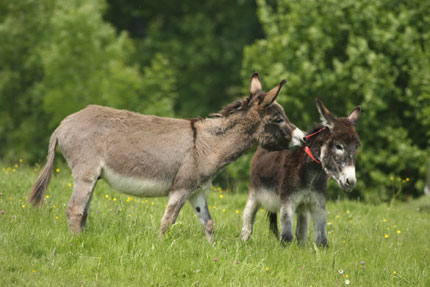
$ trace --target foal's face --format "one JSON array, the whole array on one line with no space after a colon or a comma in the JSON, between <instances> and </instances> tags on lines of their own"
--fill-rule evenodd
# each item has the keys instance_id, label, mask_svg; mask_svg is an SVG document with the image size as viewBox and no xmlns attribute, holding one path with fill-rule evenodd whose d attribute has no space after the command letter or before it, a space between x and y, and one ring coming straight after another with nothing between
<instances>
[{"instance_id":1,"label":"foal's face","mask_svg":"<svg viewBox=\"0 0 430 287\"><path fill-rule=\"evenodd\" d=\"M317 107L324 125L330 130L330 134L328 138L322 146L320 155L322 167L327 174L329 176L336 180L339 186L344 190L349 191L353 189L356 183L355 168L355 156L357 151L360 146L360 141L358 135L355 130L355 126L360 116L361 110L359 106L355 108L347 118L335 118L324 106L320 100L317 100Z\"/></svg>"},{"instance_id":2,"label":"foal's face","mask_svg":"<svg viewBox=\"0 0 430 287\"><path fill-rule=\"evenodd\" d=\"M323 146L321 152L321 163L326 173L331 177L336 180L339 186L343 189L349 191L353 189L356 183L355 168L355 156L360 144L359 138L352 125L346 118L339 118L328 141Z\"/></svg>"},{"instance_id":3,"label":"foal's face","mask_svg":"<svg viewBox=\"0 0 430 287\"><path fill-rule=\"evenodd\" d=\"M283 81L277 86L268 92L262 91L258 74L254 74L251 78L250 86L251 104L251 109L253 109L253 115L259 118L259 126L256 128L255 137L260 146L268 150L281 150L290 148L303 146L304 142L304 133L298 128L290 122L283 109L275 100L286 81Z\"/></svg>"}]
</instances>

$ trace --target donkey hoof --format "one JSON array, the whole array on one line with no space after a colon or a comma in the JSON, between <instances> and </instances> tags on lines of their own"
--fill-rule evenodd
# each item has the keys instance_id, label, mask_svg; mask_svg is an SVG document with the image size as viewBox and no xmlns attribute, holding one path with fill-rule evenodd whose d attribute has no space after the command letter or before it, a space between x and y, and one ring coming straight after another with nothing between
<instances>
[{"instance_id":1,"label":"donkey hoof","mask_svg":"<svg viewBox=\"0 0 430 287\"><path fill-rule=\"evenodd\" d=\"M324 248L329 248L329 246L328 241L320 241L322 242L317 242L317 244L315 244L319 247Z\"/></svg>"}]
</instances>

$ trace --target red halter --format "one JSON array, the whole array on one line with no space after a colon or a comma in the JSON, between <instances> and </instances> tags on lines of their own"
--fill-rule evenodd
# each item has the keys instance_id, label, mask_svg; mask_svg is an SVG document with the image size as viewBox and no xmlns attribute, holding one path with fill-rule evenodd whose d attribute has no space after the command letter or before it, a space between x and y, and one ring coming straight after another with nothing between
<instances>
[{"instance_id":1,"label":"red halter","mask_svg":"<svg viewBox=\"0 0 430 287\"><path fill-rule=\"evenodd\" d=\"M321 162L315 158L312 154L311 150L310 149L308 146L305 146L304 149L305 153L314 161L318 164L322 165L321 164ZM321 132L326 129L325 127L305 137L306 141L307 140L311 137Z\"/></svg>"}]
</instances>

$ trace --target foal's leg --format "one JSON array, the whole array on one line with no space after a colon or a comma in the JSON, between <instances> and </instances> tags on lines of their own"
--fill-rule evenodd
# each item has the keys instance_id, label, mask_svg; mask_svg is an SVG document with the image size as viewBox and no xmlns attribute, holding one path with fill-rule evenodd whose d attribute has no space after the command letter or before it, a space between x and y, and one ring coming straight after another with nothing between
<instances>
[{"instance_id":1,"label":"foal's leg","mask_svg":"<svg viewBox=\"0 0 430 287\"><path fill-rule=\"evenodd\" d=\"M174 224L176 220L181 209L185 203L188 198L190 197L191 193L189 190L184 189L175 190L170 192L168 202L161 223L160 233L163 238L170 228L172 224Z\"/></svg>"},{"instance_id":2,"label":"foal's leg","mask_svg":"<svg viewBox=\"0 0 430 287\"><path fill-rule=\"evenodd\" d=\"M310 220L310 216L308 210L304 210L299 212L298 211L297 218L296 237L298 241L299 245L303 245L306 243L309 226Z\"/></svg>"},{"instance_id":3,"label":"foal's leg","mask_svg":"<svg viewBox=\"0 0 430 287\"><path fill-rule=\"evenodd\" d=\"M296 207L294 205L287 201L282 203L280 211L281 227L281 244L289 243L292 242L294 237L293 232L293 219Z\"/></svg>"},{"instance_id":4,"label":"foal's leg","mask_svg":"<svg viewBox=\"0 0 430 287\"><path fill-rule=\"evenodd\" d=\"M241 239L244 241L250 240L249 239L253 231L253 226L255 219L259 206L259 204L255 198L254 193L251 191L248 198L244 212L243 217L243 225L241 233Z\"/></svg>"},{"instance_id":5,"label":"foal's leg","mask_svg":"<svg viewBox=\"0 0 430 287\"><path fill-rule=\"evenodd\" d=\"M214 240L214 224L208 209L208 207L206 199L206 190L203 190L198 193L190 198L189 201L192 207L196 213L201 224L203 225L205 234L209 242L212 243Z\"/></svg>"},{"instance_id":6,"label":"foal's leg","mask_svg":"<svg viewBox=\"0 0 430 287\"><path fill-rule=\"evenodd\" d=\"M326 226L326 214L325 203L325 199L322 194L318 199L315 205L311 207L311 214L313 222L314 228L314 235L315 243L320 246L327 247L328 247L327 233Z\"/></svg>"},{"instance_id":7,"label":"foal's leg","mask_svg":"<svg viewBox=\"0 0 430 287\"><path fill-rule=\"evenodd\" d=\"M74 233L79 233L86 226L86 222L88 215L90 203L92 196L93 191L100 173L100 171L96 169L86 173L79 171L74 174L74 187L71 199L66 210L66 214L68 218L70 230Z\"/></svg>"}]
</instances>

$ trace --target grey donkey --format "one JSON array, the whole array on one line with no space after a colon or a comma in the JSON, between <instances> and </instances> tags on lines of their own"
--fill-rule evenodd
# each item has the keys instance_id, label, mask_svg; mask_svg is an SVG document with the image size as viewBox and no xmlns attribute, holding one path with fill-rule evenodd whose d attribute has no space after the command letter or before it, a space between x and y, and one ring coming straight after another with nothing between
<instances>
[{"instance_id":1,"label":"grey donkey","mask_svg":"<svg viewBox=\"0 0 430 287\"><path fill-rule=\"evenodd\" d=\"M250 79L250 95L226 106L218 113L207 118L185 119L168 118L142 114L95 105L91 105L65 118L53 133L50 140L46 165L32 188L29 201L35 205L41 204L51 176L57 143L73 174L74 182L73 192L66 211L71 232L79 233L86 225L91 198L97 181L102 178L113 188L128 194L145 197L153 197L168 196L168 202L161 223L161 232L162 238L175 221L184 203L188 200L195 211L209 241L213 241L214 224L208 209L206 198L206 189L211 186L211 181L221 169L238 158L247 150L256 144L270 150L279 150L303 145L304 133L289 121L282 107L275 101L284 84L285 80L267 93L262 90L259 75L255 72Z\"/></svg>"}]
</instances>

